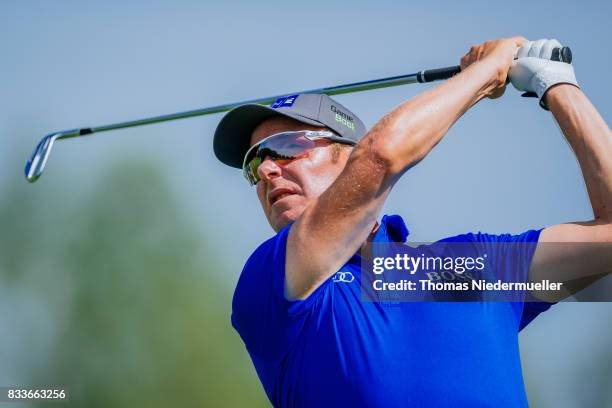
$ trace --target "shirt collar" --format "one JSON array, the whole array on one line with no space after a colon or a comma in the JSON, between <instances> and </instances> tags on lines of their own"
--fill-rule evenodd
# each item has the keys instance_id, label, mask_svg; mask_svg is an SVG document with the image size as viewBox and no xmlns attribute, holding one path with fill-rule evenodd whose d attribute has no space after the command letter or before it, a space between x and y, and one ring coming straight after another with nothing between
<instances>
[{"instance_id":1,"label":"shirt collar","mask_svg":"<svg viewBox=\"0 0 612 408\"><path fill-rule=\"evenodd\" d=\"M384 215L381 221L380 225L371 242L406 242L409 232L401 216L397 215Z\"/></svg>"}]
</instances>

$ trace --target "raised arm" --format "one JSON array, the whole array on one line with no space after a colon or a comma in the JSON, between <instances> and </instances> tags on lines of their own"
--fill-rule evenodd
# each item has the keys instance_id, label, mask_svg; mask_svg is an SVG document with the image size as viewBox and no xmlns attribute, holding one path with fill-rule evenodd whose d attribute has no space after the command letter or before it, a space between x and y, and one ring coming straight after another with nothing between
<instances>
[{"instance_id":1,"label":"raised arm","mask_svg":"<svg viewBox=\"0 0 612 408\"><path fill-rule=\"evenodd\" d=\"M569 290L564 296L572 294L603 276L612 272L612 134L607 124L581 90L572 85L562 84L550 89L545 96L549 107L561 129L576 155L585 181L594 217L591 221L556 225L543 229L530 271L530 278L535 281L546 279L565 282Z\"/></svg>"},{"instance_id":2,"label":"raised arm","mask_svg":"<svg viewBox=\"0 0 612 408\"><path fill-rule=\"evenodd\" d=\"M422 160L441 139L452 125L472 106L485 97L495 97L503 94L508 72L516 50L525 40L519 37L485 43L475 47L461 60L464 70L453 78L401 105L381 119L355 147L343 171L330 187L313 203L305 210L292 227L288 237L286 263L286 294L289 299L304 299L334 273L356 252L371 232L386 198L393 186L405 171Z\"/></svg>"}]
</instances>

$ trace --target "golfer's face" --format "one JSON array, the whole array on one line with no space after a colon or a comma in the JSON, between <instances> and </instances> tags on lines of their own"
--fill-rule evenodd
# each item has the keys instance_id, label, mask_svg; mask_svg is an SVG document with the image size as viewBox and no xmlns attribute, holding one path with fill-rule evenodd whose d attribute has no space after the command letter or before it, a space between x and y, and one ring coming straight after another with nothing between
<instances>
[{"instance_id":1,"label":"golfer's face","mask_svg":"<svg viewBox=\"0 0 612 408\"><path fill-rule=\"evenodd\" d=\"M317 142L319 146L309 151L305 156L282 164L266 158L259 167L258 172L260 179L256 186L257 194L268 221L274 230L278 232L285 226L299 217L307 206L311 202L330 186L343 169L348 153L342 152L338 160L332 160L332 149L329 142L322 140ZM285 117L277 117L265 121L256 128L251 137L251 145L273 134L287 131L300 130L324 130L325 128L308 125Z\"/></svg>"}]
</instances>

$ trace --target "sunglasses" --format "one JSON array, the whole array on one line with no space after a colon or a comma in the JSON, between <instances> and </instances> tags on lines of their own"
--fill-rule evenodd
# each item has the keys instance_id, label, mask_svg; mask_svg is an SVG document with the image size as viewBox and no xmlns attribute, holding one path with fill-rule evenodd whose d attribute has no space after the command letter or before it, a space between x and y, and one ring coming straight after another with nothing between
<instances>
[{"instance_id":1,"label":"sunglasses","mask_svg":"<svg viewBox=\"0 0 612 408\"><path fill-rule=\"evenodd\" d=\"M353 145L355 144L353 141L343 138L332 132L328 131L314 131L303 130L299 131L291 131L274 134L262 140L250 148L245 155L243 163L243 174L252 187L259 181L258 169L265 159L269 158L277 162L284 164L301 157L305 157L306 153L317 146L316 141L320 139L324 139L336 142Z\"/></svg>"}]
</instances>

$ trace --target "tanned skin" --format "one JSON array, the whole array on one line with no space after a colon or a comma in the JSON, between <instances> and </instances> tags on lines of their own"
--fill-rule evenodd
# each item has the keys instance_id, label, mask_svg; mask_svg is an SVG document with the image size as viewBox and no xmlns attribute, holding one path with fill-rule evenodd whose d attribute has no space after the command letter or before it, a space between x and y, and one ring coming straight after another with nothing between
<instances>
[{"instance_id":1,"label":"tanned skin","mask_svg":"<svg viewBox=\"0 0 612 408\"><path fill-rule=\"evenodd\" d=\"M353 149L343 149L337 160L332 160L332 145L324 141L306 156L283 165L268 159L258 168L261 180L257 185L257 194L270 225L277 231L294 221L288 237L286 259L285 294L288 299L304 299L333 274L356 252L374 230L383 205L392 188L404 173L423 159L467 110L484 98L498 98L504 93L508 75L516 50L526 41L522 36L476 44L461 60L462 73L401 105L380 119ZM572 85L562 84L552 88L545 96L550 109L577 156L585 179L594 215L591 221L550 226L542 232L530 269L530 280L576 281L581 288L611 271L612 257L609 245L612 241L612 137L608 126L582 92ZM251 145L274 133L291 130L323 130L286 118L275 117L264 122L252 133ZM551 242L608 243L603 246L575 245L571 251L559 245L545 245Z\"/></svg>"}]
</instances>

